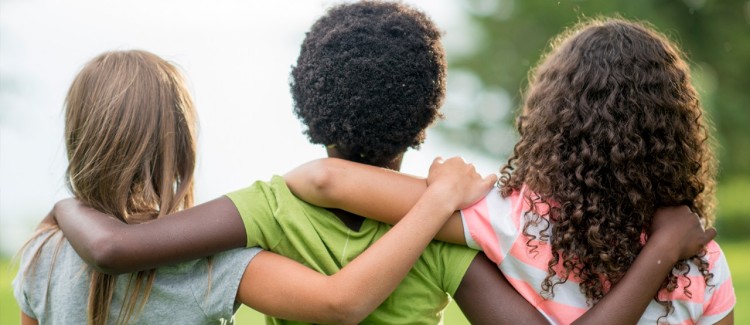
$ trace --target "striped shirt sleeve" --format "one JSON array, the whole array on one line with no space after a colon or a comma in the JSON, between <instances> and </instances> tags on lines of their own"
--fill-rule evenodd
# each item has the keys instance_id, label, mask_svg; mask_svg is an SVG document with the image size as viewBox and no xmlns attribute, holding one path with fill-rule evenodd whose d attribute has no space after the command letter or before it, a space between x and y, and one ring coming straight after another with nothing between
<instances>
[{"instance_id":1,"label":"striped shirt sleeve","mask_svg":"<svg viewBox=\"0 0 750 325\"><path fill-rule=\"evenodd\" d=\"M725 256L717 243L713 241L707 245L707 257L709 264L709 268L713 275L713 279L709 282L712 286L708 287L706 292L705 299L703 306L703 313L697 324L713 324L721 320L725 317L733 310L736 303L736 298L732 282L730 270Z\"/></svg>"},{"instance_id":2,"label":"striped shirt sleeve","mask_svg":"<svg viewBox=\"0 0 750 325\"><path fill-rule=\"evenodd\" d=\"M462 219L464 230L464 235L468 246L476 249L483 250L488 257L495 263L500 264L510 250L519 233L519 217L514 215L514 196L507 198L503 198L500 193L498 188L495 188L484 198L472 206L461 210Z\"/></svg>"}]
</instances>

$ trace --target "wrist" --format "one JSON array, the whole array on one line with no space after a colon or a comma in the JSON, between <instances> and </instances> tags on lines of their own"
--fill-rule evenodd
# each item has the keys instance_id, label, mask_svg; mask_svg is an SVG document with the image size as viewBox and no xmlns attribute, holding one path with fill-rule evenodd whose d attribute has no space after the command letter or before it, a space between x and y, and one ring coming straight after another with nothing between
<instances>
[{"instance_id":1,"label":"wrist","mask_svg":"<svg viewBox=\"0 0 750 325\"><path fill-rule=\"evenodd\" d=\"M422 197L422 201L428 201L430 205L434 209L442 214L444 212L452 214L453 212L457 210L460 203L457 195L454 195L452 189L433 185L427 188Z\"/></svg>"},{"instance_id":2,"label":"wrist","mask_svg":"<svg viewBox=\"0 0 750 325\"><path fill-rule=\"evenodd\" d=\"M655 234L649 237L649 239L644 248L644 250L648 250L653 252L657 254L658 258L661 262L666 263L670 265L674 265L679 259L680 253L680 248L676 240L672 240L667 236L659 236Z\"/></svg>"}]
</instances>

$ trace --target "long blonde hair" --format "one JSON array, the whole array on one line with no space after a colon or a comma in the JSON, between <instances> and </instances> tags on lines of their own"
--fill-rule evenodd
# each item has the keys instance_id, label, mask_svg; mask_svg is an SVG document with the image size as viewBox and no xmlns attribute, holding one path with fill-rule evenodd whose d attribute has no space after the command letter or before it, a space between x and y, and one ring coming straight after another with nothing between
<instances>
[{"instance_id":1,"label":"long blonde hair","mask_svg":"<svg viewBox=\"0 0 750 325\"><path fill-rule=\"evenodd\" d=\"M196 118L192 100L180 72L172 65L154 54L144 51L132 50L106 52L88 62L74 80L67 95L65 107L65 141L69 165L66 172L66 183L76 198L98 210L116 217L129 224L144 222L193 205L193 175L196 158ZM116 277L92 271L88 304L88 324L107 324ZM133 273L116 323L126 323L142 309L148 298L156 270ZM50 235L60 230L55 227L45 233Z\"/></svg>"}]
</instances>

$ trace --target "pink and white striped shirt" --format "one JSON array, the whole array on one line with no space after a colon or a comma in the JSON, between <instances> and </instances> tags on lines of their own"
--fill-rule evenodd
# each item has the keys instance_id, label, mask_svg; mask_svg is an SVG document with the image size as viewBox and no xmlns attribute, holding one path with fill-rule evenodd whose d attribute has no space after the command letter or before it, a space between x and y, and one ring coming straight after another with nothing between
<instances>
[{"instance_id":1,"label":"pink and white striped shirt","mask_svg":"<svg viewBox=\"0 0 750 325\"><path fill-rule=\"evenodd\" d=\"M509 198L503 198L496 187L486 197L472 206L461 211L466 239L468 246L476 249L483 250L488 257L496 263L509 281L521 295L547 317L549 321L555 324L569 324L582 315L588 308L585 295L580 291L578 283L572 275L567 282L555 286L553 298L545 299L541 294L541 284L547 273L547 263L552 257L548 242L535 240L531 243L539 246L533 254L527 246L528 237L523 234L524 211L529 211L529 204L522 198L525 187L519 192L514 192ZM671 293L660 292L660 298L672 300L675 310L666 317L661 319L659 323L680 324L712 324L724 318L734 307L736 299L727 262L718 244L713 241L708 246L707 258L710 271L714 276L707 287L703 277L696 266L692 265L689 273L691 298L685 295L682 286L688 281L683 277L679 278L679 287ZM656 324L658 319L664 315L666 308L652 300L638 324ZM538 235L541 229L529 225L527 233Z\"/></svg>"}]
</instances>

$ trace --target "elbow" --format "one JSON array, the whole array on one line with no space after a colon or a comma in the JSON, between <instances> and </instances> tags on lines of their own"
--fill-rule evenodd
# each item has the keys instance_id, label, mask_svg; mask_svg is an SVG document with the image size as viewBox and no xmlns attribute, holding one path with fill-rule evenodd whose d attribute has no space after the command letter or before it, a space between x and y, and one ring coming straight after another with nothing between
<instances>
[{"instance_id":1,"label":"elbow","mask_svg":"<svg viewBox=\"0 0 750 325\"><path fill-rule=\"evenodd\" d=\"M320 159L309 162L284 176L287 184L293 194L304 200L319 206L327 207L332 203L329 195L335 191L336 177L339 162L334 159Z\"/></svg>"},{"instance_id":2,"label":"elbow","mask_svg":"<svg viewBox=\"0 0 750 325\"><path fill-rule=\"evenodd\" d=\"M328 322L336 324L359 324L373 311L376 306L369 307L367 295L362 293L353 293L349 295L345 294L331 295L329 297L327 309L331 318Z\"/></svg>"},{"instance_id":3,"label":"elbow","mask_svg":"<svg viewBox=\"0 0 750 325\"><path fill-rule=\"evenodd\" d=\"M329 311L328 315L332 318L327 321L333 324L359 324L367 317L369 313L364 311L364 308L359 308L352 303L352 301L343 301L338 302L332 302L330 306L327 308Z\"/></svg>"},{"instance_id":4,"label":"elbow","mask_svg":"<svg viewBox=\"0 0 750 325\"><path fill-rule=\"evenodd\" d=\"M331 159L323 159L312 162L312 166L309 177L310 185L313 186L316 191L330 191L334 184L336 161Z\"/></svg>"},{"instance_id":5,"label":"elbow","mask_svg":"<svg viewBox=\"0 0 750 325\"><path fill-rule=\"evenodd\" d=\"M120 259L118 258L119 246L116 240L116 236L112 236L102 233L102 234L93 239L88 245L88 251L91 252L86 261L92 268L101 273L113 275L125 273L127 272L121 269L121 265L118 263Z\"/></svg>"}]
</instances>

